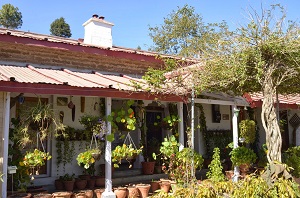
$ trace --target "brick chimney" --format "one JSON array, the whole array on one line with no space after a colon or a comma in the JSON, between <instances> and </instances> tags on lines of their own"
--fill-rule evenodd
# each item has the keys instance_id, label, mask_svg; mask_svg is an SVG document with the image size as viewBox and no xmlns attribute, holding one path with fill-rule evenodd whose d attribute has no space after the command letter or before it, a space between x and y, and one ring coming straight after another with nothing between
<instances>
[{"instance_id":1,"label":"brick chimney","mask_svg":"<svg viewBox=\"0 0 300 198\"><path fill-rule=\"evenodd\" d=\"M105 21L103 16L97 17L99 16L95 13L92 17L83 24L85 30L84 39L84 43L86 44L90 44L104 47L108 47L111 48L112 46L112 28L114 24L107 21Z\"/></svg>"}]
</instances>

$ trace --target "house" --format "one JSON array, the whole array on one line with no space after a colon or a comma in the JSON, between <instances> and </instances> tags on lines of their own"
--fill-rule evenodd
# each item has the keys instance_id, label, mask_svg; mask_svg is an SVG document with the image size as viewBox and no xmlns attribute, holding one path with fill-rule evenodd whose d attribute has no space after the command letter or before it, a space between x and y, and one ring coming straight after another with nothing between
<instances>
[{"instance_id":1,"label":"house","mask_svg":"<svg viewBox=\"0 0 300 198\"><path fill-rule=\"evenodd\" d=\"M189 121L188 114L190 105L183 103L188 99L171 93L163 95L159 94L154 95L147 92L135 90L129 85L131 81L141 81L141 77L149 67L158 68L164 63L156 58L158 54L153 52L143 51L121 47L113 46L111 35L113 24L94 14L88 21L83 24L85 31L85 38L77 40L28 32L0 28L0 109L1 113L0 132L1 141L0 148L0 170L5 174L3 180L7 181L7 169L10 158L8 154L10 120L17 117L18 111L25 104L36 103L38 96L51 104L56 113L57 117L62 117L62 122L66 125L79 129L84 128L78 121L80 117L86 114L99 115L101 105L106 107L106 113L109 114L111 110L120 105L125 99L143 100L149 116L149 122L158 115L162 116L169 115L168 103L177 103L177 112L182 121L179 125L179 140L182 146L186 145L186 138L184 134L183 120ZM248 106L244 99L221 94L206 93L205 99L195 99L195 103L203 104L208 129L215 130L223 129L237 131L237 125L232 123L232 118L236 121L235 110L237 106ZM48 162L47 166L43 173L35 177L34 183L41 185L53 185L55 179L60 175L66 173L80 174L82 170L77 164L75 159L70 163L60 167L56 166L57 158L56 140L52 138L47 140L46 148L53 156L52 160ZM204 141L201 132L196 128L194 136L194 148L204 155L205 151ZM154 136L153 130L148 138L155 137L163 138L169 131L160 129ZM141 137L140 130L136 130L132 132L133 141L138 145ZM0 188L2 197L6 197L7 182L3 182ZM82 148L77 141L76 150L77 154ZM101 163L106 163L104 158L98 162L97 166ZM138 168L141 158L135 162ZM197 60L187 60L195 64ZM196 107L196 116L200 114ZM72 102L72 108L67 105ZM102 99L106 100L105 104Z\"/></svg>"}]
</instances>

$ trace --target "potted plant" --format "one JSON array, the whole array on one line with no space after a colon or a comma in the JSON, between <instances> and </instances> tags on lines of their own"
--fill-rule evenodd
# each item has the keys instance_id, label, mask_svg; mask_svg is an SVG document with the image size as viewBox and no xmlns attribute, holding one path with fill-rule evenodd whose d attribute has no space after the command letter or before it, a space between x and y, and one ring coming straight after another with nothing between
<instances>
[{"instance_id":1,"label":"potted plant","mask_svg":"<svg viewBox=\"0 0 300 198\"><path fill-rule=\"evenodd\" d=\"M26 152L25 156L24 156L23 160L20 164L21 166L25 166L28 167L32 169L37 168L36 172L30 174L34 174L39 175L39 168L44 165L46 161L51 159L51 155L48 153L41 151L37 149L33 149L35 150L31 152Z\"/></svg>"},{"instance_id":2,"label":"potted plant","mask_svg":"<svg viewBox=\"0 0 300 198\"><path fill-rule=\"evenodd\" d=\"M257 157L253 150L243 146L241 146L236 148L235 148L231 151L229 155L232 157L230 157L233 166L240 166L240 169L242 173L245 172L247 172L249 169L250 164L255 162L257 158Z\"/></svg>"},{"instance_id":3,"label":"potted plant","mask_svg":"<svg viewBox=\"0 0 300 198\"><path fill-rule=\"evenodd\" d=\"M68 191L73 191L75 182L75 174L69 175L71 174L66 173L68 174L65 174L62 178L65 190Z\"/></svg>"},{"instance_id":4,"label":"potted plant","mask_svg":"<svg viewBox=\"0 0 300 198\"><path fill-rule=\"evenodd\" d=\"M134 157L138 156L142 151L143 147L139 147L141 148L139 149L134 148L132 144L127 145L125 144L121 145L123 146L118 145L112 152L112 162L114 163L114 167L117 168L119 168L119 165L117 164L121 164L122 160L124 159L128 161L130 163L129 168L131 168L132 167L131 160Z\"/></svg>"},{"instance_id":5,"label":"potted plant","mask_svg":"<svg viewBox=\"0 0 300 198\"><path fill-rule=\"evenodd\" d=\"M246 120L242 120L239 124L239 130L241 139L242 138L244 138L244 142L247 143L254 143L256 134L256 125L255 121L247 119Z\"/></svg>"},{"instance_id":6,"label":"potted plant","mask_svg":"<svg viewBox=\"0 0 300 198\"><path fill-rule=\"evenodd\" d=\"M85 169L89 169L92 164L94 164L97 159L99 159L99 155L101 155L101 150L99 149L90 149L84 152L80 153L79 153L76 159L79 166L83 166Z\"/></svg>"},{"instance_id":7,"label":"potted plant","mask_svg":"<svg viewBox=\"0 0 300 198\"><path fill-rule=\"evenodd\" d=\"M43 103L39 97L36 106L30 107L20 113L20 122L18 126L15 130L14 138L18 139L20 143L24 146L32 142L32 140L35 140L38 134L40 141L45 140L48 136L52 134L59 135L57 131L64 133L65 126L55 117L55 113L49 104ZM54 127L50 129L51 123Z\"/></svg>"}]
</instances>

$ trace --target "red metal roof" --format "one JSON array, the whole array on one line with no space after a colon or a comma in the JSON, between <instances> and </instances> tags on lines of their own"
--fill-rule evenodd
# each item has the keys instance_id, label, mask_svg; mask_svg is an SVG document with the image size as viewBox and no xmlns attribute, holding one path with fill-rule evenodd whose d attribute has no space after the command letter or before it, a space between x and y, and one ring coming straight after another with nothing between
<instances>
[{"instance_id":1,"label":"red metal roof","mask_svg":"<svg viewBox=\"0 0 300 198\"><path fill-rule=\"evenodd\" d=\"M279 105L280 103L280 108L289 108L296 109L300 108L297 106L300 105L300 94L296 94L294 95L278 95ZM263 99L264 98L262 93L252 93L250 94L245 94L244 96L247 100L249 103L251 107L256 108L254 107L259 107L262 105ZM274 95L274 99L275 103L277 101L275 96Z\"/></svg>"},{"instance_id":2,"label":"red metal roof","mask_svg":"<svg viewBox=\"0 0 300 198\"><path fill-rule=\"evenodd\" d=\"M180 97L173 95L166 95L154 96L148 93L135 91L135 87L131 86L131 81L137 81L143 83L143 79L136 77L131 77L126 75L106 74L98 72L87 72L73 71L66 69L56 70L58 69L37 68L30 65L24 66L0 65L0 91L15 92L50 94L79 95L102 96L120 98L148 99L153 100L159 96L160 100L173 101L181 101Z\"/></svg>"}]
</instances>

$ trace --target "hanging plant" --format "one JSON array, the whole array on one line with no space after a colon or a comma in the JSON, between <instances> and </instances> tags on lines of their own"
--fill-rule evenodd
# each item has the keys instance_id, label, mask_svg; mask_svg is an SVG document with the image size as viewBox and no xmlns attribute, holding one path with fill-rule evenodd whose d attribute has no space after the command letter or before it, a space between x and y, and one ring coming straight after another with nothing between
<instances>
[{"instance_id":1,"label":"hanging plant","mask_svg":"<svg viewBox=\"0 0 300 198\"><path fill-rule=\"evenodd\" d=\"M101 156L101 150L97 149L90 149L86 151L79 154L76 159L79 166L83 166L85 169L89 169L92 164L94 164L97 159L98 161L100 154Z\"/></svg>"},{"instance_id":2,"label":"hanging plant","mask_svg":"<svg viewBox=\"0 0 300 198\"><path fill-rule=\"evenodd\" d=\"M112 128L113 131L116 132L128 131L132 131L136 129L136 118L134 112L134 110L130 107L134 104L134 100L129 100L125 102L124 101L121 108L113 110L112 112L107 118L108 121L111 122Z\"/></svg>"},{"instance_id":3,"label":"hanging plant","mask_svg":"<svg viewBox=\"0 0 300 198\"><path fill-rule=\"evenodd\" d=\"M58 121L56 117L53 109L51 109L50 104L43 103L40 98L37 103L35 107L29 107L20 114L20 123L16 129L16 133L14 134L14 138L18 140L24 146L30 143L32 143L32 140L35 139L37 133L39 133L40 139L42 141L44 140L54 132L54 135L59 135L58 131L62 133L61 135L65 135L63 134L65 127L65 125ZM55 127L50 129L51 123Z\"/></svg>"},{"instance_id":4,"label":"hanging plant","mask_svg":"<svg viewBox=\"0 0 300 198\"><path fill-rule=\"evenodd\" d=\"M130 163L131 161L132 159L137 157L142 151L142 147L139 149L134 148L132 144L127 145L125 144L121 145L123 146L118 145L112 152L112 162L114 163L114 167L117 168L119 168L119 165L117 164L121 164L122 160L124 159L128 161ZM130 168L133 166L130 164L129 167Z\"/></svg>"},{"instance_id":5,"label":"hanging plant","mask_svg":"<svg viewBox=\"0 0 300 198\"><path fill-rule=\"evenodd\" d=\"M247 119L246 120L242 120L239 124L240 137L243 138L244 138L245 143L254 143L256 134L256 125L255 121Z\"/></svg>"}]
</instances>

